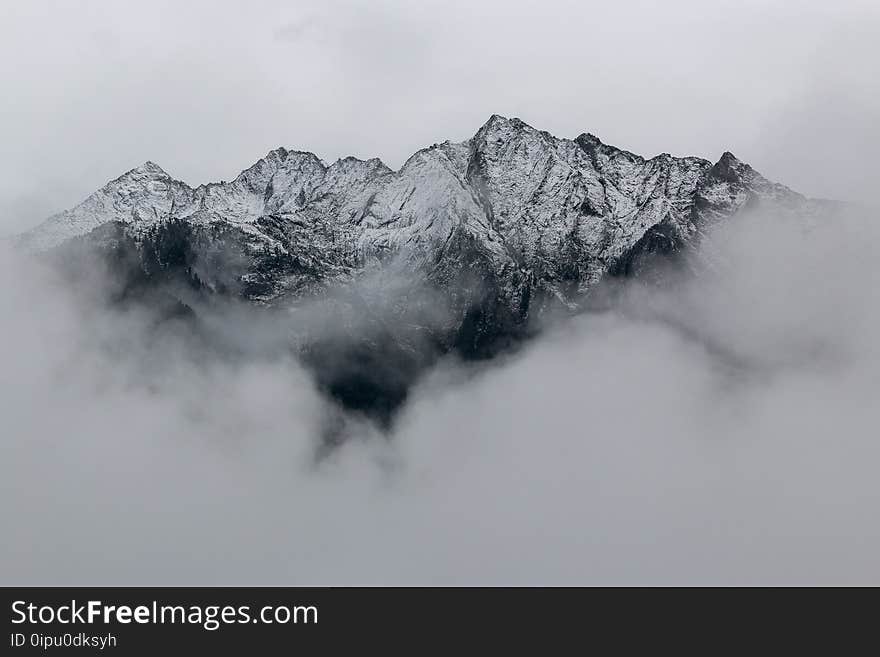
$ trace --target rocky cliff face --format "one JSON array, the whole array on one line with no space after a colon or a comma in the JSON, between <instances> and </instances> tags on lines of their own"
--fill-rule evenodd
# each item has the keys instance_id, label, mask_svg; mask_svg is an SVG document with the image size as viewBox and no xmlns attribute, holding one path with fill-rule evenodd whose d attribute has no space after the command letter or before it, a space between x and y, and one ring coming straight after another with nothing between
<instances>
[{"instance_id":1,"label":"rocky cliff face","mask_svg":"<svg viewBox=\"0 0 880 657\"><path fill-rule=\"evenodd\" d=\"M572 140L556 138L519 120L494 115L467 142L435 144L416 153L396 172L377 160L342 159L328 166L313 154L278 148L228 182L191 188L149 161L108 184L73 209L60 213L19 238L31 250L61 253L87 248L124 265L121 288L143 290L175 282L168 293L189 308L193 298L232 297L265 309L303 309L323 320L295 323L289 338L313 366L320 382L350 407L393 407L405 396L408 385L436 354L454 351L465 357L487 356L529 332L535 318L553 310L575 311L603 277L636 274L651 258L673 254L696 242L705 228L752 204L770 204L784 211L813 212L819 204L768 180L727 152L715 163L696 157L678 158L663 154L647 159L605 144L589 133Z\"/></svg>"}]
</instances>

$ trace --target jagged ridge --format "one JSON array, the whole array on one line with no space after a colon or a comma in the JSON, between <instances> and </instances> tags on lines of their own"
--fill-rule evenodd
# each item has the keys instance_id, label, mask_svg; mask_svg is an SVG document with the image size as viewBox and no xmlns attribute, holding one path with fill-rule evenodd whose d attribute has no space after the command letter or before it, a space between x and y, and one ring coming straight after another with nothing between
<instances>
[{"instance_id":1,"label":"jagged ridge","mask_svg":"<svg viewBox=\"0 0 880 657\"><path fill-rule=\"evenodd\" d=\"M498 272L517 269L566 298L556 283L573 282L580 293L626 258L634 245L657 229L686 242L705 221L729 215L756 198L794 207L809 204L800 194L768 181L728 152L715 164L697 157L676 158L664 153L649 160L605 144L589 133L572 140L555 138L518 120L494 115L466 142L437 144L416 153L395 173L377 159L344 158L327 167L312 153L277 148L228 183L213 183L191 188L149 161L111 182L76 207L51 218L21 238L24 244L37 250L51 248L111 221L122 222L133 236L162 221L177 217L197 225L227 224L246 235L251 249L281 251L303 257L308 248L337 251L339 262L355 269L371 259L400 253L415 266L436 260L437 252L458 231L475 241ZM292 287L280 283L265 296L268 300Z\"/></svg>"},{"instance_id":2,"label":"jagged ridge","mask_svg":"<svg viewBox=\"0 0 880 657\"><path fill-rule=\"evenodd\" d=\"M23 246L40 252L82 240L96 246L128 249L144 274L181 267L205 294L227 293L267 307L331 298L335 308L346 308L348 332L330 339L307 334L300 341L315 358L317 372L341 351L356 350L357 369L394 344L407 363L400 392L425 363L425 333L433 353L454 350L466 356L487 355L528 330L529 320L553 307L576 311L586 294L605 276L634 274L652 254L670 254L695 241L706 226L728 217L750 203L771 203L780 209L812 212L817 203L765 178L727 152L714 164L704 159L663 154L647 159L614 147L585 132L573 140L556 138L517 119L493 115L470 140L432 145L413 154L397 172L377 160L342 159L328 166L312 153L277 148L229 182L189 187L150 161L110 182L75 208L58 214L19 238ZM384 295L382 317L375 311L376 299L363 299L377 289ZM356 383L357 395L370 398L369 385ZM368 330L351 316L375 317ZM393 373L376 370L379 381L400 373L396 364ZM358 290L341 301L334 289ZM177 241L173 258L166 245Z\"/></svg>"}]
</instances>

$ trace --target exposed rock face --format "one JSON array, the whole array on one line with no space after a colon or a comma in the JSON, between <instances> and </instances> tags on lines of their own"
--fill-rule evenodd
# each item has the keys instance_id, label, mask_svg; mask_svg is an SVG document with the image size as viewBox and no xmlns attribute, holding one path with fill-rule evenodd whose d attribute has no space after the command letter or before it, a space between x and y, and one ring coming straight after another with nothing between
<instances>
[{"instance_id":1,"label":"exposed rock face","mask_svg":"<svg viewBox=\"0 0 880 657\"><path fill-rule=\"evenodd\" d=\"M149 161L111 182L76 207L55 216L19 238L25 247L39 251L85 244L128 264L125 277L137 279L139 288L183 277L186 289L243 299L264 308L319 307L336 328L328 333L326 322L298 324L290 337L315 367L319 380L349 405L370 409L377 398L392 409L431 355L452 350L466 357L488 356L528 331L530 320L554 307L575 311L591 288L605 276L635 274L650 256L673 253L698 239L702 229L753 203L770 203L783 209L810 212L819 204L765 178L727 152L715 164L697 157L678 158L663 154L647 159L605 144L592 134L562 140L519 121L494 115L467 142L435 144L416 153L396 172L377 160L344 159L327 166L311 153L276 149L228 183L189 187Z\"/></svg>"}]
</instances>

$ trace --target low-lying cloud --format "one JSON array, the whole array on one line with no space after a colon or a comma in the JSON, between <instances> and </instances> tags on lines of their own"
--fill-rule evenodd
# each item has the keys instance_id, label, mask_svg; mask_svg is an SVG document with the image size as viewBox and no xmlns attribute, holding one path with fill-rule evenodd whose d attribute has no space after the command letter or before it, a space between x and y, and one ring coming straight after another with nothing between
<instances>
[{"instance_id":1,"label":"low-lying cloud","mask_svg":"<svg viewBox=\"0 0 880 657\"><path fill-rule=\"evenodd\" d=\"M0 369L0 524L0 580L5 584L645 584L880 583L880 524L876 520L880 370L880 267L875 248L880 231L873 216L830 217L816 220L753 213L728 222L707 236L693 264L698 274L661 288L632 283L619 290L612 307L557 324L522 351L484 367L443 361L415 388L388 436L363 423L348 442L316 461L328 403L294 359L240 358L229 362L204 355L174 325L148 333L137 310L110 312L70 290L55 274L5 252L2 258Z\"/></svg>"}]
</instances>

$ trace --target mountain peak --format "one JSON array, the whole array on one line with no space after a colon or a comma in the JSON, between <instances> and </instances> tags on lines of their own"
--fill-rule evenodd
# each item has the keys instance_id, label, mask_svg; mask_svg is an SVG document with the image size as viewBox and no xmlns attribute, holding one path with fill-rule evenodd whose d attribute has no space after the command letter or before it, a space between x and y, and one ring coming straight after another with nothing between
<instances>
[{"instance_id":1,"label":"mountain peak","mask_svg":"<svg viewBox=\"0 0 880 657\"><path fill-rule=\"evenodd\" d=\"M725 151L716 164L712 167L710 172L712 176L718 179L729 182L736 182L753 173L753 169L747 164L738 159L734 154L729 151Z\"/></svg>"},{"instance_id":2,"label":"mountain peak","mask_svg":"<svg viewBox=\"0 0 880 657\"><path fill-rule=\"evenodd\" d=\"M594 149L604 145L602 141L595 135L591 133L582 133L574 140L583 147Z\"/></svg>"},{"instance_id":3,"label":"mountain peak","mask_svg":"<svg viewBox=\"0 0 880 657\"><path fill-rule=\"evenodd\" d=\"M492 114L489 118L480 128L476 134L480 135L500 133L508 133L517 130L535 130L519 118L514 117L510 118L497 114Z\"/></svg>"},{"instance_id":4,"label":"mountain peak","mask_svg":"<svg viewBox=\"0 0 880 657\"><path fill-rule=\"evenodd\" d=\"M289 151L285 147L281 146L269 151L263 159L269 161L282 161L288 157Z\"/></svg>"},{"instance_id":5,"label":"mountain peak","mask_svg":"<svg viewBox=\"0 0 880 657\"><path fill-rule=\"evenodd\" d=\"M120 184L131 185L140 185L146 182L158 180L172 180L171 176L155 163L149 160L127 171L115 179L108 182L103 189L111 188Z\"/></svg>"},{"instance_id":6,"label":"mountain peak","mask_svg":"<svg viewBox=\"0 0 880 657\"><path fill-rule=\"evenodd\" d=\"M499 114L493 113L483 125L483 128L506 124L506 123L510 122L508 118Z\"/></svg>"},{"instance_id":7,"label":"mountain peak","mask_svg":"<svg viewBox=\"0 0 880 657\"><path fill-rule=\"evenodd\" d=\"M148 160L128 172L135 174L144 174L156 176L169 176L158 164Z\"/></svg>"}]
</instances>

